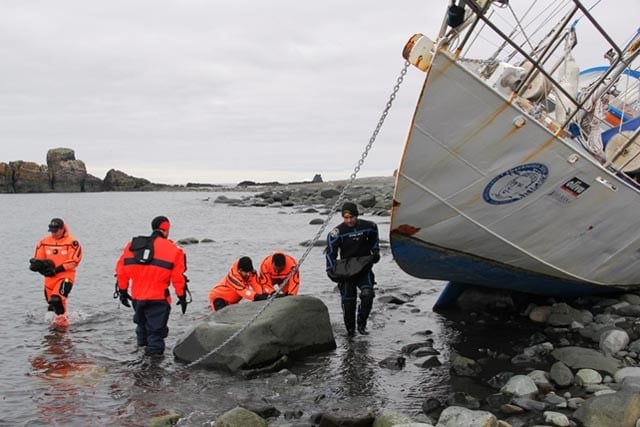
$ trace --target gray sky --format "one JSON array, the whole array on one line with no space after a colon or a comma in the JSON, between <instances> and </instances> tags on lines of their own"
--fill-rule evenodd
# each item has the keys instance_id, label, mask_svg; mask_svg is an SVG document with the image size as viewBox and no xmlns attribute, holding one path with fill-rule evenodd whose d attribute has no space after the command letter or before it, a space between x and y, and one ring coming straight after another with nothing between
<instances>
[{"instance_id":1,"label":"gray sky","mask_svg":"<svg viewBox=\"0 0 640 427\"><path fill-rule=\"evenodd\" d=\"M354 0L311 2L296 0L257 1L239 0L112 0L99 2L87 0L3 0L0 4L0 121L1 161L28 160L44 165L48 148L67 147L75 150L77 158L85 162L89 173L102 178L110 167L157 182L174 183L199 182L232 183L245 180L285 182L310 179L319 172L325 180L348 178L367 143L403 66L402 49L409 37L418 31L435 38L447 2L431 0L376 1ZM424 75L411 67L385 124L359 176L390 175L397 166ZM625 13L615 18L624 40L640 23L640 0L603 1L598 7L607 19L613 5Z\"/></svg>"}]
</instances>

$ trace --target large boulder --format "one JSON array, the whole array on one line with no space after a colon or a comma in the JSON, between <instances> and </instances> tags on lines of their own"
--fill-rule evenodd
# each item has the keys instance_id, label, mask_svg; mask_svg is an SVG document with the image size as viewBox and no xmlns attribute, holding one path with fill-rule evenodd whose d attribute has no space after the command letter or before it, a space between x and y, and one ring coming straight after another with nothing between
<instances>
[{"instance_id":1,"label":"large boulder","mask_svg":"<svg viewBox=\"0 0 640 427\"><path fill-rule=\"evenodd\" d=\"M572 415L586 427L634 427L638 425L636 420L640 419L640 393L626 392L619 392L611 394L607 394L593 397L584 402Z\"/></svg>"},{"instance_id":2,"label":"large boulder","mask_svg":"<svg viewBox=\"0 0 640 427\"><path fill-rule=\"evenodd\" d=\"M86 167L84 162L76 159L74 150L69 148L54 148L47 151L47 165L53 190L57 192L80 192L85 191L84 185L87 175Z\"/></svg>"},{"instance_id":3,"label":"large boulder","mask_svg":"<svg viewBox=\"0 0 640 427\"><path fill-rule=\"evenodd\" d=\"M284 356L295 357L336 349L336 346L327 307L317 298L310 296L289 296L269 301L244 302L226 307L212 314L213 322L200 324L178 341L173 350L174 356L181 361L192 362L206 355L246 325L265 304L269 304L260 315L237 336L223 347L199 362L199 365L232 372L263 367L276 361Z\"/></svg>"}]
</instances>

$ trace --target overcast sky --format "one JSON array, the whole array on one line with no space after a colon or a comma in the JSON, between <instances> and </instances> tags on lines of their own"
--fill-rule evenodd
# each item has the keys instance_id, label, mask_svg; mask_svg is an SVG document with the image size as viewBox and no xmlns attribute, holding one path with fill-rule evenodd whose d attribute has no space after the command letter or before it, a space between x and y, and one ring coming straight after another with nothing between
<instances>
[{"instance_id":1,"label":"overcast sky","mask_svg":"<svg viewBox=\"0 0 640 427\"><path fill-rule=\"evenodd\" d=\"M28 160L45 165L48 148L67 147L75 150L76 158L84 161L89 173L101 178L111 167L155 182L174 183L199 182L232 183L244 180L286 182L311 179L318 172L325 180L348 178L370 137L403 65L402 48L410 36L419 31L433 38L437 34L447 2L432 0L375 1L371 0L329 0L314 2L295 0L254 1L242 0L110 0L106 1L74 0L1 0L0 5L0 142L0 161ZM391 175L398 164L424 74L411 67L386 122L359 176ZM640 0L604 0L599 6L628 37L640 24ZM612 5L625 13L613 15Z\"/></svg>"}]
</instances>

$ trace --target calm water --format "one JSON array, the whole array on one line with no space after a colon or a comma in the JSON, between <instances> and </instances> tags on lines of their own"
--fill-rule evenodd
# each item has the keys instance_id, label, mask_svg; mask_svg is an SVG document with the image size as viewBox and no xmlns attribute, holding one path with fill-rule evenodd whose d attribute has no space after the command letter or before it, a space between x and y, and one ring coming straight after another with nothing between
<instances>
[{"instance_id":1,"label":"calm water","mask_svg":"<svg viewBox=\"0 0 640 427\"><path fill-rule=\"evenodd\" d=\"M298 243L313 238L319 227L308 223L319 215L297 213L293 209L255 208L235 208L211 203L221 193L101 193L91 194L0 195L2 206L0 222L6 249L2 268L4 296L0 328L1 385L0 418L1 425L146 425L152 416L178 412L186 415L179 425L201 425L243 402L268 402L283 411L301 410L306 418L312 413L339 408L384 408L411 414L418 413L425 396L445 395L449 388L448 368L419 369L411 359L401 372L381 368L377 363L388 356L398 356L402 345L423 340L421 331L432 330L436 348L446 356L448 347L457 334L442 317L430 311L441 285L408 277L393 263L388 246L376 268L379 294L410 295L413 303L399 306L374 303L370 336L346 340L337 295L324 273L323 249L315 247L301 268L301 294L311 294L323 300L329 309L338 349L298 361L291 369L300 379L299 384L287 384L276 375L246 380L231 375L197 368L189 369L174 361L170 351L177 339L192 327L208 319L207 294L238 256L249 255L256 263L273 250L282 249L299 258L305 250ZM184 317L174 308L169 322L168 353L160 363L152 364L136 352L132 313L111 297L114 289L113 267L124 245L133 235L148 234L150 219L164 214L172 220L171 238L212 238L214 242L185 246L193 301ZM47 320L41 276L28 270L28 261L38 240L47 233L48 220L55 216L62 217L83 246L84 256L69 303L71 325L65 332L51 329ZM388 218L369 218L378 221L382 238L388 240ZM281 417L270 424L274 425L290 423Z\"/></svg>"}]
</instances>

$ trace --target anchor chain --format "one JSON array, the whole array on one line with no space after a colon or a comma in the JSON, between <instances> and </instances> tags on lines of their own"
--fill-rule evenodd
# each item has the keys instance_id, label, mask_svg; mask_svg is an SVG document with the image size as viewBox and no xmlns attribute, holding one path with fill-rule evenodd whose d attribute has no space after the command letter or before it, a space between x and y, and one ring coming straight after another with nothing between
<instances>
[{"instance_id":1,"label":"anchor chain","mask_svg":"<svg viewBox=\"0 0 640 427\"><path fill-rule=\"evenodd\" d=\"M201 363L203 361L219 351L232 341L248 327L263 313L276 297L280 294L280 290L286 286L291 278L304 262L316 243L324 233L327 226L344 200L346 192L352 185L376 139L382 127L391 108L409 67L410 63L406 60L403 66L383 111L371 136L347 183L334 203L327 217L312 240L309 243L306 250L300 258L297 266L293 268L284 281L282 285L266 301L262 308L255 313L241 328L216 347L210 351L187 365L186 368L190 368Z\"/></svg>"}]
</instances>

